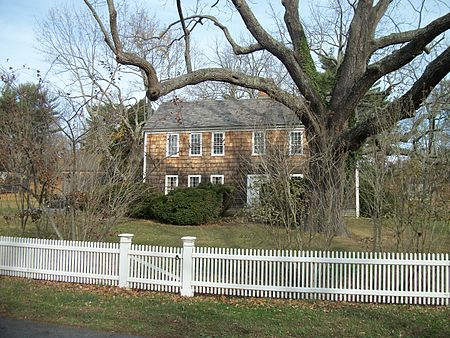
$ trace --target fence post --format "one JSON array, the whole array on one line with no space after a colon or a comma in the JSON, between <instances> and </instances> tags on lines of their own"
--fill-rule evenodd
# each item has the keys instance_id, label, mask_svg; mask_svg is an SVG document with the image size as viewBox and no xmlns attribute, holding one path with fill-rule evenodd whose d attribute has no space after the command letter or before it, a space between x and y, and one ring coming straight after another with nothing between
<instances>
[{"instance_id":1,"label":"fence post","mask_svg":"<svg viewBox=\"0 0 450 338\"><path fill-rule=\"evenodd\" d=\"M181 238L183 242L182 265L182 286L180 292L181 296L190 297L194 295L192 287L192 281L193 261L192 256L195 244L196 237L187 236Z\"/></svg>"},{"instance_id":2,"label":"fence post","mask_svg":"<svg viewBox=\"0 0 450 338\"><path fill-rule=\"evenodd\" d=\"M131 246L133 234L119 234L120 241L119 252L119 287L124 288L128 287L129 267L129 253Z\"/></svg>"}]
</instances>

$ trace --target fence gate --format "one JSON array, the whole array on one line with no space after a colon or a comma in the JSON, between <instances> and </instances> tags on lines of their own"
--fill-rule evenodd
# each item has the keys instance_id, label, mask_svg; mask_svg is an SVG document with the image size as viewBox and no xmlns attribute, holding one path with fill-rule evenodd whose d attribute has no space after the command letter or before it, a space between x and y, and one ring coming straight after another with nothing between
<instances>
[{"instance_id":1,"label":"fence gate","mask_svg":"<svg viewBox=\"0 0 450 338\"><path fill-rule=\"evenodd\" d=\"M123 273L128 277L124 286L136 289L150 290L179 293L182 283L182 272L181 268L183 259L182 254L182 248L176 247L168 247L139 245L131 244L128 252L128 256L125 263L129 271Z\"/></svg>"}]
</instances>

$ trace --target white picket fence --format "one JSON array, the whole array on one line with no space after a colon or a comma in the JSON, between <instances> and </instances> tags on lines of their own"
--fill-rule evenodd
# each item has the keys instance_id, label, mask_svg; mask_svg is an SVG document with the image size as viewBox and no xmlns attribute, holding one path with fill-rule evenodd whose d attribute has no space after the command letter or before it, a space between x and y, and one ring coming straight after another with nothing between
<instances>
[{"instance_id":1,"label":"white picket fence","mask_svg":"<svg viewBox=\"0 0 450 338\"><path fill-rule=\"evenodd\" d=\"M105 285L179 293L184 296L199 294L221 294L239 296L302 299L315 299L341 301L410 304L450 305L450 262L448 254L371 253L361 252L338 252L231 249L195 247L195 237L183 237L183 248L134 245L130 234L121 234L120 244L48 240L6 237L0 237L0 275L20 276L30 278Z\"/></svg>"}]
</instances>

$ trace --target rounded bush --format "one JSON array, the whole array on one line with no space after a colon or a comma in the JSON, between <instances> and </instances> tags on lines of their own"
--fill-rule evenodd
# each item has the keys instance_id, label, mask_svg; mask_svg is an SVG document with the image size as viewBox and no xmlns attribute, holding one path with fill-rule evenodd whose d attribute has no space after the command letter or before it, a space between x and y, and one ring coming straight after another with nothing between
<instances>
[{"instance_id":1,"label":"rounded bush","mask_svg":"<svg viewBox=\"0 0 450 338\"><path fill-rule=\"evenodd\" d=\"M218 194L211 189L187 188L183 189L177 189L170 192L167 196L163 196L154 200L151 206L152 212L156 219L166 223L181 225L197 225L206 223L218 217L222 211L222 196Z\"/></svg>"},{"instance_id":2,"label":"rounded bush","mask_svg":"<svg viewBox=\"0 0 450 338\"><path fill-rule=\"evenodd\" d=\"M153 219L157 217L154 215L152 205L158 200L164 197L163 193L153 190L149 190L143 194L143 196L131 205L128 214L129 217L141 219Z\"/></svg>"}]
</instances>

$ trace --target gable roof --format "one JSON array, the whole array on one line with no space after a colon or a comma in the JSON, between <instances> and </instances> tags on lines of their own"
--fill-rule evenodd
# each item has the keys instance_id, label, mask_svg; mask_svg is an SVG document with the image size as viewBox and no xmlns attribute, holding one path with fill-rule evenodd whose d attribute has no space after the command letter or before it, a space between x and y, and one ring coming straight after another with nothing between
<instances>
[{"instance_id":1,"label":"gable roof","mask_svg":"<svg viewBox=\"0 0 450 338\"><path fill-rule=\"evenodd\" d=\"M233 130L246 128L265 127L272 127L301 126L298 118L291 110L280 103L268 98L260 98L256 99L232 100L204 100L189 102L163 102L146 123L144 130L152 132L192 130L215 130L222 129Z\"/></svg>"}]
</instances>

